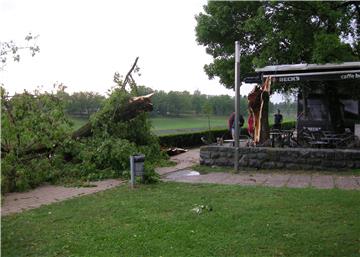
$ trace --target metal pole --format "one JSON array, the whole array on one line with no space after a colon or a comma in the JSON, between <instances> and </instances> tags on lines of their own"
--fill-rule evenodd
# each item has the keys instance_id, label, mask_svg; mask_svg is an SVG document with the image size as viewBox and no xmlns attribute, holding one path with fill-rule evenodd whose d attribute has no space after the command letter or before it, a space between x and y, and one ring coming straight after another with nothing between
<instances>
[{"instance_id":1,"label":"metal pole","mask_svg":"<svg viewBox=\"0 0 360 257\"><path fill-rule=\"evenodd\" d=\"M239 137L240 131L239 124L240 104L240 83L241 85L240 78L240 42L236 40L235 45L235 140L235 152L234 157L235 155L234 165L235 173L238 173L239 169Z\"/></svg>"}]
</instances>

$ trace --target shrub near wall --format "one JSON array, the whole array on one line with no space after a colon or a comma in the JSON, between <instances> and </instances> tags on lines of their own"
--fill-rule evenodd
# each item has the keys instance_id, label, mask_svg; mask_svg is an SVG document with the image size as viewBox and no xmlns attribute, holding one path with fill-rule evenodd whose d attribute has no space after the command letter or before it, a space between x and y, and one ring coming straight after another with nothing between
<instances>
[{"instance_id":1,"label":"shrub near wall","mask_svg":"<svg viewBox=\"0 0 360 257\"><path fill-rule=\"evenodd\" d=\"M160 145L164 147L177 147L186 148L199 146L204 144L201 139L201 137L208 139L209 135L209 131L200 131L200 132L181 134L159 136ZM211 134L213 139L211 142L215 142L217 137L221 137L225 140L226 139L231 139L230 133L228 129L221 129L219 130L211 130ZM282 124L282 129L286 130L295 128L295 122L287 122ZM248 135L247 128L241 128L241 135Z\"/></svg>"}]
</instances>

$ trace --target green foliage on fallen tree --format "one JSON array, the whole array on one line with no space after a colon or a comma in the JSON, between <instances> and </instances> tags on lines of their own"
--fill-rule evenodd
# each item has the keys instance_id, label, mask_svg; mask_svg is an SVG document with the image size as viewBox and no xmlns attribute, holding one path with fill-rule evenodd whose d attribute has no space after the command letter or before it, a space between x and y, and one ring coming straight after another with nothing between
<instances>
[{"instance_id":1,"label":"green foliage on fallen tree","mask_svg":"<svg viewBox=\"0 0 360 257\"><path fill-rule=\"evenodd\" d=\"M40 150L40 146L45 149L60 148L67 137L70 128L70 124L63 111L63 105L61 100L48 93L41 94L36 90L33 95L27 92L10 97L2 87L1 90L1 140L2 160L1 164L2 172L2 192L17 190L23 190L36 186L47 179L49 174L48 170L53 165L50 156L55 154L51 151L44 152Z\"/></svg>"},{"instance_id":2,"label":"green foliage on fallen tree","mask_svg":"<svg viewBox=\"0 0 360 257\"><path fill-rule=\"evenodd\" d=\"M2 192L20 191L35 187L45 182L57 183L70 182L77 180L93 180L120 177L128 177L129 169L129 156L136 153L141 153L146 155L145 171L146 175L146 182L155 181L156 177L154 170L154 164L164 159L165 155L161 153L158 140L150 131L150 125L147 114L143 112L128 120L119 120L118 114L122 112L134 95L121 88L115 88L100 111L92 116L90 121L91 131L91 136L73 138L70 123L64 112L63 99L56 97L62 94L41 93L37 91L32 94L26 92L9 97L1 87L1 95L2 99L1 106L2 134L1 141L2 153L1 172Z\"/></svg>"}]
</instances>

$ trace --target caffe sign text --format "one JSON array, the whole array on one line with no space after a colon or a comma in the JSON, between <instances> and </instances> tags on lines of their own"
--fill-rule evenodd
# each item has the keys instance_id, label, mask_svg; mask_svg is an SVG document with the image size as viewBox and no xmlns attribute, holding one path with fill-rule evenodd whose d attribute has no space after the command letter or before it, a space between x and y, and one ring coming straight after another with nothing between
<instances>
[{"instance_id":1,"label":"caffe sign text","mask_svg":"<svg viewBox=\"0 0 360 257\"><path fill-rule=\"evenodd\" d=\"M360 74L358 73L349 73L347 74L341 75L340 78L344 80L349 79L358 79L360 78Z\"/></svg>"}]
</instances>

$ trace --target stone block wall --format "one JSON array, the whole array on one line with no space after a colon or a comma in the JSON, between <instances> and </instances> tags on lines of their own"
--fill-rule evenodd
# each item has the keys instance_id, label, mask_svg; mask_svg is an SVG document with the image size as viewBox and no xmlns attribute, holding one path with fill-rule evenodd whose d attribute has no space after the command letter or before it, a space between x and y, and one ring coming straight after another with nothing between
<instances>
[{"instance_id":1,"label":"stone block wall","mask_svg":"<svg viewBox=\"0 0 360 257\"><path fill-rule=\"evenodd\" d=\"M299 170L346 170L354 168L360 168L360 150L328 149L294 148L246 147L239 147L239 166L261 169L276 169ZM200 164L210 166L214 165L219 166L234 166L234 158L235 148L227 146L203 146L200 150Z\"/></svg>"}]
</instances>

